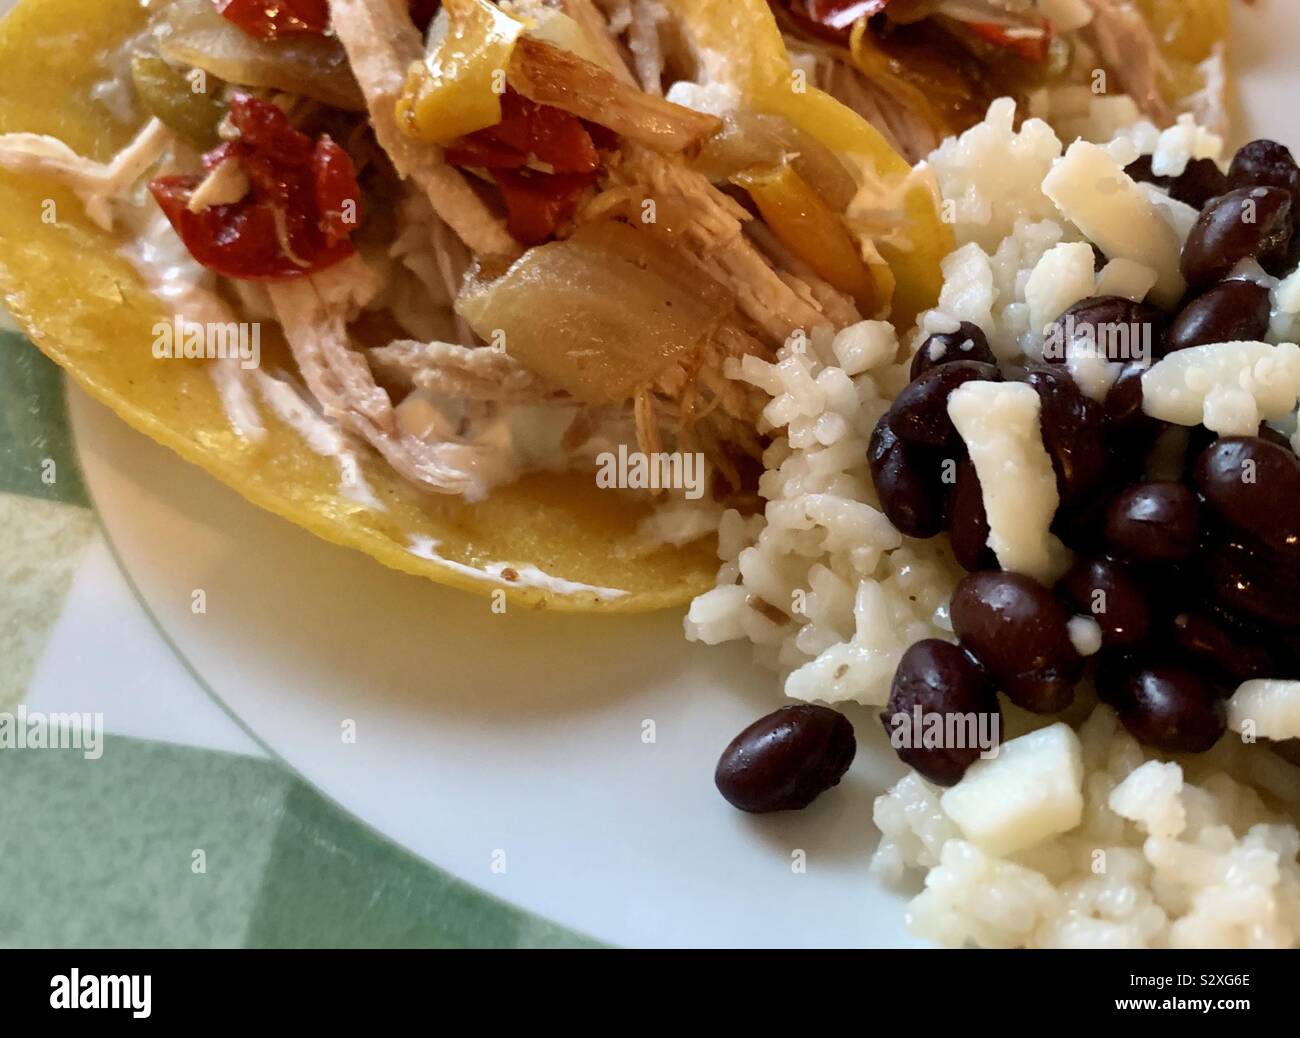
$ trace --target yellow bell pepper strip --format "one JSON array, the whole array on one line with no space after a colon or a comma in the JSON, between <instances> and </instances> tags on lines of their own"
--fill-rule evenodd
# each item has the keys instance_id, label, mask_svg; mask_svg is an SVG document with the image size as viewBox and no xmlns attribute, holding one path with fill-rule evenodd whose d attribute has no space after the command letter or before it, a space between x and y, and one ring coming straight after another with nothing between
<instances>
[{"instance_id":1,"label":"yellow bell pepper strip","mask_svg":"<svg viewBox=\"0 0 1300 1038\"><path fill-rule=\"evenodd\" d=\"M787 163L773 168L747 170L732 179L747 191L770 228L785 246L808 265L820 278L853 298L863 316L874 317L887 301L887 296L881 293L856 244L841 219L795 170Z\"/></svg>"},{"instance_id":2,"label":"yellow bell pepper strip","mask_svg":"<svg viewBox=\"0 0 1300 1038\"><path fill-rule=\"evenodd\" d=\"M858 165L869 183L880 189L883 203L898 206L900 230L875 244L897 279L890 316L897 326L908 327L920 311L935 304L942 282L940 262L955 246L951 229L941 221L932 177L914 170L867 121L829 95L805 83L801 72L794 69L774 17L764 0L664 0L669 8L677 12L699 55L708 81L728 84L739 92L742 102L760 112L780 115Z\"/></svg>"},{"instance_id":3,"label":"yellow bell pepper strip","mask_svg":"<svg viewBox=\"0 0 1300 1038\"><path fill-rule=\"evenodd\" d=\"M516 40L525 28L523 23L507 15L488 0L443 0L450 24L446 36L437 42L424 61L413 66L397 105L397 124L411 137L445 146L460 137L498 123L502 118L500 97L506 86L506 74Z\"/></svg>"}]
</instances>

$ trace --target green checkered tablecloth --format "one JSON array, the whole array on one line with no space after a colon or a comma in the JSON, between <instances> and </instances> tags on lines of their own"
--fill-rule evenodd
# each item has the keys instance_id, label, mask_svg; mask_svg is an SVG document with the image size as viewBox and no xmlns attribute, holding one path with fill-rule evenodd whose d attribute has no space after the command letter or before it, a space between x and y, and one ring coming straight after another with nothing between
<instances>
[{"instance_id":1,"label":"green checkered tablecloth","mask_svg":"<svg viewBox=\"0 0 1300 1038\"><path fill-rule=\"evenodd\" d=\"M154 740L107 732L102 758L88 761L80 751L0 748L0 945L21 947L136 946L229 947L568 947L589 945L586 939L493 899L398 848L326 800L249 741L249 755L186 745L182 729L169 741L167 712L161 710ZM79 471L65 410L62 374L18 333L0 330L0 711L15 713L38 675L62 649L56 631L69 599L104 576L88 562L104 544ZM95 688L70 689L79 705L94 701ZM179 687L149 690L156 696L195 696ZM204 849L205 868L192 869L194 848ZM72 671L93 676L97 659ZM57 480L42 479L52 460Z\"/></svg>"}]
</instances>

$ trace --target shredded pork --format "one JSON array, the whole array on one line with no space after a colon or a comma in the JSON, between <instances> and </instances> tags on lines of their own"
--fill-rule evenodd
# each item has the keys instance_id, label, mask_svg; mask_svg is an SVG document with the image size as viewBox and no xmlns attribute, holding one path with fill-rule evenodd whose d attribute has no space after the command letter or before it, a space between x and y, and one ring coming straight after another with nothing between
<instances>
[{"instance_id":1,"label":"shredded pork","mask_svg":"<svg viewBox=\"0 0 1300 1038\"><path fill-rule=\"evenodd\" d=\"M565 399L562 394L543 385L534 375L505 353L488 348L475 348L443 342L420 342L398 339L386 346L369 351L368 356L374 371L392 381L413 388L434 390L477 401L514 404L557 402Z\"/></svg>"},{"instance_id":2,"label":"shredded pork","mask_svg":"<svg viewBox=\"0 0 1300 1038\"><path fill-rule=\"evenodd\" d=\"M1159 86L1167 71L1153 35L1144 18L1129 0L1086 0L1093 10L1093 20L1082 30L1086 39L1091 42L1110 71L1118 77L1125 93L1129 94L1148 117L1159 126L1167 123L1171 116L1168 108L1161 95Z\"/></svg>"},{"instance_id":3,"label":"shredded pork","mask_svg":"<svg viewBox=\"0 0 1300 1038\"><path fill-rule=\"evenodd\" d=\"M71 189L82 203L88 217L100 228L111 231L115 221L114 205L124 201L130 189L162 156L172 141L172 135L158 119L151 119L130 143L108 163L100 163L80 155L59 139L44 134L16 133L0 135L0 167L15 173L45 176Z\"/></svg>"},{"instance_id":4,"label":"shredded pork","mask_svg":"<svg viewBox=\"0 0 1300 1038\"><path fill-rule=\"evenodd\" d=\"M797 328L808 328L830 320L806 295L784 280L744 233L743 225L752 218L745 209L710 183L708 179L679 160L641 148L625 147L609 169L611 187L594 198L580 218L603 218L615 212L634 224L645 223L646 201L655 202L653 227L665 234L715 280L733 294L742 313L759 327L770 344L779 345Z\"/></svg>"},{"instance_id":5,"label":"shredded pork","mask_svg":"<svg viewBox=\"0 0 1300 1038\"><path fill-rule=\"evenodd\" d=\"M581 118L603 125L623 138L665 153L679 152L703 141L722 127L718 118L672 103L626 83L607 70L544 41L522 36L516 43L511 57L509 77L511 85L530 100L565 110Z\"/></svg>"},{"instance_id":6,"label":"shredded pork","mask_svg":"<svg viewBox=\"0 0 1300 1038\"><path fill-rule=\"evenodd\" d=\"M400 176L412 178L427 195L435 211L473 251L482 254L517 255L522 249L506 229L504 221L490 210L459 172L444 161L440 148L415 142L401 132L396 121L396 106L410 65L424 57L423 42L410 17L405 0L329 0L333 28L348 55L351 68L362 89L376 137Z\"/></svg>"},{"instance_id":7,"label":"shredded pork","mask_svg":"<svg viewBox=\"0 0 1300 1038\"><path fill-rule=\"evenodd\" d=\"M628 32L628 46L632 54L638 79L643 90L657 96L662 96L662 81L665 59L659 35L659 23L668 19L668 13L657 0L631 0L631 19Z\"/></svg>"},{"instance_id":8,"label":"shredded pork","mask_svg":"<svg viewBox=\"0 0 1300 1038\"><path fill-rule=\"evenodd\" d=\"M509 460L492 447L451 441L434 442L401 433L388 392L378 386L365 356L351 347L346 325L357 309L356 287L359 259L352 260L303 279L270 283L271 298L302 378L327 417L334 419L346 430L363 438L402 476L422 489L479 500L501 478Z\"/></svg>"},{"instance_id":9,"label":"shredded pork","mask_svg":"<svg viewBox=\"0 0 1300 1038\"><path fill-rule=\"evenodd\" d=\"M636 81L628 68L618 44L617 34L592 0L562 0L561 6L566 14L580 25L594 48L601 57L607 69L628 85L635 85Z\"/></svg>"}]
</instances>

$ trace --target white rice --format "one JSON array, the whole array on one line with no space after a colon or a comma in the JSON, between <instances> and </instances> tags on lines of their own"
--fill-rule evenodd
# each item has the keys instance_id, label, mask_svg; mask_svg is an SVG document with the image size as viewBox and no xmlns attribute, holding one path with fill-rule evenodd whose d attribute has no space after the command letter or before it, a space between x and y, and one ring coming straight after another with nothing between
<instances>
[{"instance_id":1,"label":"white rice","mask_svg":"<svg viewBox=\"0 0 1300 1038\"><path fill-rule=\"evenodd\" d=\"M954 223L958 247L943 263L945 282L937 309L922 315L901 351L889 324L867 321L835 334L824 328L788 341L773 365L748 357L728 372L772 395L763 420L773 434L759 488L768 505L759 517L723 516L717 587L694 600L685 623L687 638L708 643L747 639L792 699L884 705L899 658L909 645L922 638L952 638L946 606L962 574L943 538L919 542L899 535L879 509L865 457L874 424L907 381L911 354L929 334L953 330L961 319L980 325L1001 360L1041 356L1043 323L1098 289L1139 299L1155 284L1155 273L1130 259L1113 261L1092 281L1091 252L1062 246L1087 240L1042 190L1042 181L1064 153L1061 140L1043 120L1027 119L1016 131L1012 101L993 103L984 122L942 145L930 159ZM942 808L940 790L913 772L876 800L874 817L883 837L871 867L894 881L909 869L925 870L925 891L909 904L908 923L918 935L945 945L1139 947L1300 945L1300 770L1229 733L1207 754L1168 761L1143 749L1084 688L1069 715L1082 747L1082 820L1063 833L1001 858L979 847ZM1220 140L1186 120L1163 132L1140 121L1127 99L1051 98L1075 106L1057 125L1101 144L1121 167L1144 153L1172 173L1194 157L1222 160ZM1275 334L1291 335L1300 324L1300 280L1273 281ZM1141 188L1162 218L1183 241L1196 213L1152 186ZM1007 739L1059 720L1025 713L1005 703ZM1072 368L1087 392L1102 393L1112 372Z\"/></svg>"}]
</instances>

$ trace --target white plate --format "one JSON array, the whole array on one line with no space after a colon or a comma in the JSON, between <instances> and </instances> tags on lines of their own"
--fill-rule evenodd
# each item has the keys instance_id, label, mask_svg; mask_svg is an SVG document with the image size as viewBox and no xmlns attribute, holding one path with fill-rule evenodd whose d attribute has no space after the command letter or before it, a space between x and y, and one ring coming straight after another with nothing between
<instances>
[{"instance_id":1,"label":"white plate","mask_svg":"<svg viewBox=\"0 0 1300 1038\"><path fill-rule=\"evenodd\" d=\"M803 813L752 819L729 808L712 788L712 770L720 750L742 726L781 703L773 678L753 669L739 647L709 650L682 642L679 614L617 620L490 612L486 601L391 572L360 555L335 548L257 509L73 392L70 411L89 487L120 560L161 628L213 692L270 748L328 796L398 843L489 892L601 940L628 945L906 945L901 894L885 890L866 870L876 836L870 820L872 798L900 772L869 710L853 711L861 751L846 781ZM1279 0L1240 9L1235 54L1251 119L1239 121L1242 139L1265 134L1300 144L1293 41L1300 38L1300 10ZM192 591L206 592L206 614L191 613ZM355 744L341 738L346 723L356 723ZM654 742L643 741L646 720L655 722ZM793 867L802 850L807 871Z\"/></svg>"}]
</instances>

